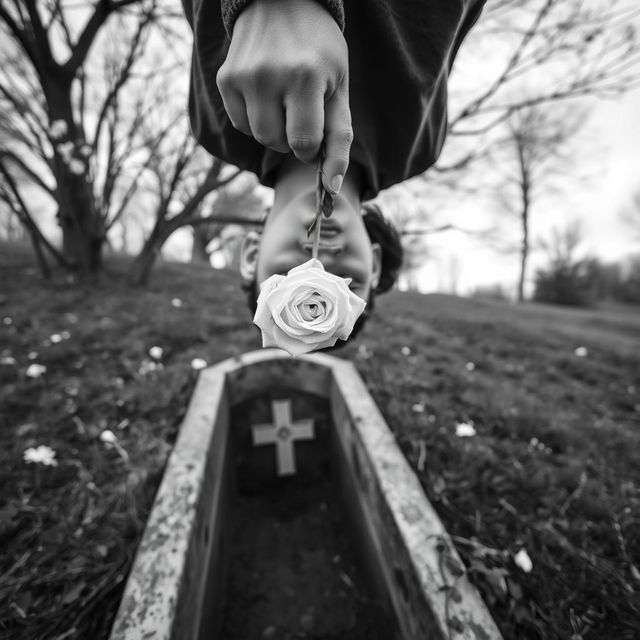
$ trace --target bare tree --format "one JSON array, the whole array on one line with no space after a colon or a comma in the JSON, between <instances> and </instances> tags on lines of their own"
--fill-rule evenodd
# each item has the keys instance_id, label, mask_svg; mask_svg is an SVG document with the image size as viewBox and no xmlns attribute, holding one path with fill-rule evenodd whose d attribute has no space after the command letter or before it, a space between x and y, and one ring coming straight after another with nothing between
<instances>
[{"instance_id":1,"label":"bare tree","mask_svg":"<svg viewBox=\"0 0 640 640\"><path fill-rule=\"evenodd\" d=\"M571 220L563 227L554 227L547 238L542 239L540 243L542 248L546 253L551 264L570 265L577 262L576 253L584 239L584 234L582 225L579 220Z\"/></svg>"},{"instance_id":2,"label":"bare tree","mask_svg":"<svg viewBox=\"0 0 640 640\"><path fill-rule=\"evenodd\" d=\"M640 36L637 27L640 16L640 5L632 0L500 0L488 3L478 25L471 33L456 64L460 71L453 74L450 87L451 115L448 126L449 140L447 150L435 171L446 172L462 169L475 160L482 160L492 145L493 133L514 113L524 108L580 98L612 98L640 86Z\"/></svg>"},{"instance_id":3,"label":"bare tree","mask_svg":"<svg viewBox=\"0 0 640 640\"><path fill-rule=\"evenodd\" d=\"M492 197L501 209L516 216L520 226L520 264L517 288L517 301L524 301L524 290L531 247L530 226L534 205L551 192L567 188L573 179L571 163L571 141L578 131L585 118L584 112L569 109L558 106L537 104L525 107L511 114L504 126L504 137L495 141L492 153L493 163L497 168L494 172L495 181L491 188Z\"/></svg>"},{"instance_id":4,"label":"bare tree","mask_svg":"<svg viewBox=\"0 0 640 640\"><path fill-rule=\"evenodd\" d=\"M58 0L38 3L33 0L16 1L1 0L0 5L0 25L3 39L10 44L3 51L0 84L0 108L3 145L0 155L0 169L8 185L3 194L5 201L27 226L34 242L50 249L34 220L21 180L31 188L37 187L54 201L63 235L64 259L59 252L48 251L61 262L77 264L87 271L94 271L100 268L100 251L105 235L104 221L93 189L95 178L92 168L104 130L120 89L129 78L141 52L149 26L158 18L159 7L156 2L137 2L133 0L87 3L86 10L70 18L70 12ZM110 16L135 5L136 9L131 19L136 24L128 43L128 54L119 67L93 122L88 122L85 107L88 101L87 68L90 51ZM73 26L81 19L84 25L79 29Z\"/></svg>"},{"instance_id":5,"label":"bare tree","mask_svg":"<svg viewBox=\"0 0 640 640\"><path fill-rule=\"evenodd\" d=\"M168 236L179 226L193 223L206 196L239 173L226 171L224 163L196 150L186 125L186 95L188 79L189 30L175 0L96 0L92 2L64 4L58 0L0 0L0 33L10 44L0 55L3 70L0 74L0 173L4 179L0 199L20 220L31 237L44 274L48 272L47 256L52 256L62 265L79 268L87 274L101 269L102 250L109 233L133 207L153 213L153 228L136 263L136 280L145 281L155 258ZM57 249L34 218L31 196L36 188L48 198L62 231L62 250Z\"/></svg>"}]
</instances>

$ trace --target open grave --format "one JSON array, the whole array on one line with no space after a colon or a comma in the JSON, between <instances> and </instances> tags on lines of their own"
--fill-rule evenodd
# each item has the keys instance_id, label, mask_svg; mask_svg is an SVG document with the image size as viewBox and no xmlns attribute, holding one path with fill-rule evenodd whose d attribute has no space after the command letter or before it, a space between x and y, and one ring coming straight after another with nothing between
<instances>
[{"instance_id":1,"label":"open grave","mask_svg":"<svg viewBox=\"0 0 640 640\"><path fill-rule=\"evenodd\" d=\"M111 635L111 640L210 640L310 638L368 640L464 638L495 639L502 637L481 599L467 579L455 549L352 363L319 353L294 359L279 350L262 350L231 359L202 371L167 466L130 574Z\"/></svg>"}]
</instances>

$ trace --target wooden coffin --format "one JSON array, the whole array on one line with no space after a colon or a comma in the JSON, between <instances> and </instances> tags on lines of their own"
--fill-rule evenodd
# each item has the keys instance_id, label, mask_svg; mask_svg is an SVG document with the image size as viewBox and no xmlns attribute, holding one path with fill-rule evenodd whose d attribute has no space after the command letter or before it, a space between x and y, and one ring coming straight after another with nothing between
<instances>
[{"instance_id":1,"label":"wooden coffin","mask_svg":"<svg viewBox=\"0 0 640 640\"><path fill-rule=\"evenodd\" d=\"M476 590L458 569L463 566L443 526L426 497L354 366L350 362L320 353L293 359L280 350L259 350L202 370L168 463L130 574L111 634L110 640L226 640L221 631L227 571L234 537L227 529L239 476L256 472L258 485L280 475L278 491L297 482L308 482L314 462L323 459L316 447L323 446L336 483L335 502L340 502L345 524L357 553L369 594L375 601L376 623L384 640L469 639L498 639L502 637ZM314 402L295 401L296 394L325 402L324 415L304 416L304 407ZM251 424L253 413L269 402L275 415L273 424ZM276 447L278 436L288 437L293 422L300 438L290 447ZM266 629L263 637L279 638L276 628Z\"/></svg>"}]
</instances>

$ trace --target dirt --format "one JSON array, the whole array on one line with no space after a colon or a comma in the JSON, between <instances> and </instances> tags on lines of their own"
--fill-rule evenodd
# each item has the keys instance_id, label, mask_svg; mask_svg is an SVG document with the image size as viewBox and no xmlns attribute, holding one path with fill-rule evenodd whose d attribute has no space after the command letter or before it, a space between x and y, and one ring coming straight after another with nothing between
<instances>
[{"instance_id":1,"label":"dirt","mask_svg":"<svg viewBox=\"0 0 640 640\"><path fill-rule=\"evenodd\" d=\"M232 551L227 584L227 600L223 616L223 640L234 640L311 638L316 639L375 640L379 638L375 616L376 603L367 597L353 554L352 542L341 523L343 518L336 500L335 487L329 478L305 478L293 476L263 486L240 489L233 511Z\"/></svg>"}]
</instances>

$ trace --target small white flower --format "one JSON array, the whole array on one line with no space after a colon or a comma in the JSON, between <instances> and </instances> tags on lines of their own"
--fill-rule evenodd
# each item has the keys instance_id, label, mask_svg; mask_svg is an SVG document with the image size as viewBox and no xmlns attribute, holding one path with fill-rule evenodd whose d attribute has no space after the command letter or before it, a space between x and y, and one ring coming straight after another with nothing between
<instances>
[{"instance_id":1,"label":"small white flower","mask_svg":"<svg viewBox=\"0 0 640 640\"><path fill-rule=\"evenodd\" d=\"M110 445L114 445L117 441L117 436L110 429L105 429L99 436L101 441L106 444Z\"/></svg>"},{"instance_id":2,"label":"small white flower","mask_svg":"<svg viewBox=\"0 0 640 640\"><path fill-rule=\"evenodd\" d=\"M195 370L200 370L206 367L207 363L204 359L200 358L194 358L191 362L191 368Z\"/></svg>"},{"instance_id":3,"label":"small white flower","mask_svg":"<svg viewBox=\"0 0 640 640\"><path fill-rule=\"evenodd\" d=\"M130 459L129 455L125 449L121 446L116 435L109 429L105 429L100 435L100 439L108 448L112 448L120 455L122 459L128 462Z\"/></svg>"},{"instance_id":4,"label":"small white flower","mask_svg":"<svg viewBox=\"0 0 640 640\"><path fill-rule=\"evenodd\" d=\"M151 372L158 370L162 370L163 366L162 364L149 359L145 359L141 364L138 370L139 375L145 375Z\"/></svg>"},{"instance_id":5,"label":"small white flower","mask_svg":"<svg viewBox=\"0 0 640 640\"><path fill-rule=\"evenodd\" d=\"M524 548L520 549L514 557L514 562L523 572L528 573L532 571L533 565L532 561L527 552Z\"/></svg>"},{"instance_id":6,"label":"small white flower","mask_svg":"<svg viewBox=\"0 0 640 640\"><path fill-rule=\"evenodd\" d=\"M152 346L149 350L149 354L152 358L156 360L160 360L162 358L163 354L163 350L161 347L157 346Z\"/></svg>"},{"instance_id":7,"label":"small white flower","mask_svg":"<svg viewBox=\"0 0 640 640\"><path fill-rule=\"evenodd\" d=\"M371 357L372 356L372 352L370 352L365 344L362 344L358 346L357 354L358 352L358 357L362 359L367 359Z\"/></svg>"},{"instance_id":8,"label":"small white flower","mask_svg":"<svg viewBox=\"0 0 640 640\"><path fill-rule=\"evenodd\" d=\"M16 363L16 359L11 356L3 356L0 360L0 364L9 366L17 364Z\"/></svg>"},{"instance_id":9,"label":"small white flower","mask_svg":"<svg viewBox=\"0 0 640 640\"><path fill-rule=\"evenodd\" d=\"M92 155L92 150L91 146L87 144L83 144L79 149L78 151L81 156L85 158L87 158Z\"/></svg>"},{"instance_id":10,"label":"small white flower","mask_svg":"<svg viewBox=\"0 0 640 640\"><path fill-rule=\"evenodd\" d=\"M586 347L582 346L578 347L574 350L574 352L575 356L580 357L585 357L588 355L588 351Z\"/></svg>"},{"instance_id":11,"label":"small white flower","mask_svg":"<svg viewBox=\"0 0 640 640\"><path fill-rule=\"evenodd\" d=\"M178 308L182 307L183 303L183 301L179 298L176 297L171 300L171 304L174 308Z\"/></svg>"},{"instance_id":12,"label":"small white flower","mask_svg":"<svg viewBox=\"0 0 640 640\"><path fill-rule=\"evenodd\" d=\"M68 127L66 121L59 119L52 122L49 131L51 138L55 139L60 138L66 135L68 131Z\"/></svg>"},{"instance_id":13,"label":"small white flower","mask_svg":"<svg viewBox=\"0 0 640 640\"><path fill-rule=\"evenodd\" d=\"M54 344L60 343L63 339L61 335L56 333L57 334L52 334L49 338L50 342Z\"/></svg>"},{"instance_id":14,"label":"small white flower","mask_svg":"<svg viewBox=\"0 0 640 640\"><path fill-rule=\"evenodd\" d=\"M474 371L476 367L475 363L471 362L467 362L465 366L466 370L470 372Z\"/></svg>"},{"instance_id":15,"label":"small white flower","mask_svg":"<svg viewBox=\"0 0 640 640\"><path fill-rule=\"evenodd\" d=\"M425 409L424 405L420 403L416 403L412 405L412 411L416 413L422 413L426 410Z\"/></svg>"},{"instance_id":16,"label":"small white flower","mask_svg":"<svg viewBox=\"0 0 640 640\"><path fill-rule=\"evenodd\" d=\"M70 339L71 335L69 331L65 330L60 333L62 340L66 340Z\"/></svg>"},{"instance_id":17,"label":"small white flower","mask_svg":"<svg viewBox=\"0 0 640 640\"><path fill-rule=\"evenodd\" d=\"M55 458L57 452L45 445L41 445L35 448L31 447L25 450L23 454L23 458L25 462L29 463L42 464L46 466L57 466L58 462Z\"/></svg>"},{"instance_id":18,"label":"small white flower","mask_svg":"<svg viewBox=\"0 0 640 640\"><path fill-rule=\"evenodd\" d=\"M13 319L9 316L5 316L3 319L3 324L4 326L8 326L12 325L13 321Z\"/></svg>"},{"instance_id":19,"label":"small white flower","mask_svg":"<svg viewBox=\"0 0 640 640\"><path fill-rule=\"evenodd\" d=\"M478 433L472 423L467 423L461 422L456 424L456 436L461 437L472 437Z\"/></svg>"},{"instance_id":20,"label":"small white flower","mask_svg":"<svg viewBox=\"0 0 640 640\"><path fill-rule=\"evenodd\" d=\"M33 360L37 358L38 356L38 352L34 351L32 351L28 353L28 359Z\"/></svg>"},{"instance_id":21,"label":"small white flower","mask_svg":"<svg viewBox=\"0 0 640 640\"><path fill-rule=\"evenodd\" d=\"M33 363L26 369L25 376L32 378L38 378L42 376L47 370L46 366L37 363Z\"/></svg>"},{"instance_id":22,"label":"small white flower","mask_svg":"<svg viewBox=\"0 0 640 640\"><path fill-rule=\"evenodd\" d=\"M402 355L407 356L408 356L411 354L411 350L409 347L405 346L404 345L401 349L401 351Z\"/></svg>"}]
</instances>

